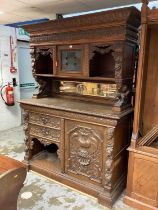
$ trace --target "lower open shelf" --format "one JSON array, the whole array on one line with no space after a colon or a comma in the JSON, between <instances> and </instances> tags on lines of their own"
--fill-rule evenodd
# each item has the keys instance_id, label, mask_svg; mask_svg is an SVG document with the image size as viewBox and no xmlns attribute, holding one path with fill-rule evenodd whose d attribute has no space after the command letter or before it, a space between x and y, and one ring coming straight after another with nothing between
<instances>
[{"instance_id":1,"label":"lower open shelf","mask_svg":"<svg viewBox=\"0 0 158 210\"><path fill-rule=\"evenodd\" d=\"M59 171L61 171L61 167L60 160L57 155L56 153L49 152L46 150L43 151L34 156L31 160L31 164L38 166L41 168L48 170L61 172Z\"/></svg>"}]
</instances>

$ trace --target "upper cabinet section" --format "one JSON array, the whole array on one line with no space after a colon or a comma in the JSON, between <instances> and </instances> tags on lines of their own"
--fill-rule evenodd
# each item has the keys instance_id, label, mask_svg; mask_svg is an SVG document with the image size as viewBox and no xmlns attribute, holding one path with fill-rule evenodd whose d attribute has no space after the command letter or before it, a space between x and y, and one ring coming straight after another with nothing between
<instances>
[{"instance_id":1,"label":"upper cabinet section","mask_svg":"<svg viewBox=\"0 0 158 210\"><path fill-rule=\"evenodd\" d=\"M125 8L108 11L85 15L57 20L53 20L43 23L36 24L24 26L25 30L30 33L31 43L32 45L45 44L50 43L53 45L82 44L80 43L105 42L118 41L127 40L131 40L132 42L137 40L137 29L140 25L140 12L134 7Z\"/></svg>"},{"instance_id":2,"label":"upper cabinet section","mask_svg":"<svg viewBox=\"0 0 158 210\"><path fill-rule=\"evenodd\" d=\"M49 21L44 23L29 25L24 27L30 34L30 41L32 60L33 75L36 76L36 80L40 85L38 96L47 96L54 97L54 95L58 95L62 96L68 95L72 97L84 98L89 98L93 96L101 98L106 102L105 98L112 99L112 102L116 108L115 110L122 110L130 105L131 103L133 83L135 77L137 63L136 63L138 44L138 28L140 25L140 12L134 7L125 8L75 17Z\"/></svg>"}]
</instances>

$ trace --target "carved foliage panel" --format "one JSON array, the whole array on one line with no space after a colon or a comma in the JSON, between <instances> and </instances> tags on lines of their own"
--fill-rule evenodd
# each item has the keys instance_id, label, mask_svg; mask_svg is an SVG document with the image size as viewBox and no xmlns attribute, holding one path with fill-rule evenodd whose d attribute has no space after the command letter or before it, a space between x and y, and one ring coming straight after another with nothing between
<instances>
[{"instance_id":1,"label":"carved foliage panel","mask_svg":"<svg viewBox=\"0 0 158 210\"><path fill-rule=\"evenodd\" d=\"M106 144L105 155L106 153L105 158L105 173L104 171L105 177L104 176L105 181L104 184L104 188L110 188L112 187L112 183L113 167L114 167L113 164L113 158L114 144L114 140L115 128L110 127L112 128L107 128L106 131Z\"/></svg>"},{"instance_id":2,"label":"carved foliage panel","mask_svg":"<svg viewBox=\"0 0 158 210\"><path fill-rule=\"evenodd\" d=\"M82 175L87 178L96 182L101 183L102 179L102 155L103 139L103 135L104 133L100 127L92 125L85 123L81 123L70 121L66 121L66 142L68 149L66 152L67 157L66 160L67 161L66 168L67 171L78 175Z\"/></svg>"},{"instance_id":3,"label":"carved foliage panel","mask_svg":"<svg viewBox=\"0 0 158 210\"><path fill-rule=\"evenodd\" d=\"M25 110L24 113L24 124L23 128L25 135L24 141L25 145L25 154L24 159L28 161L29 157L29 114L28 110Z\"/></svg>"}]
</instances>

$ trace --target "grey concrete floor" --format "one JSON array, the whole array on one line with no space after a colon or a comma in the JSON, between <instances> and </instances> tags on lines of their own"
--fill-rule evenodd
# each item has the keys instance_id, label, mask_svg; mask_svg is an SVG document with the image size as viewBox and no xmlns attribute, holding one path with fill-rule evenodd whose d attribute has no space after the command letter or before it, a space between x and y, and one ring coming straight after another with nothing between
<instances>
[{"instance_id":1,"label":"grey concrete floor","mask_svg":"<svg viewBox=\"0 0 158 210\"><path fill-rule=\"evenodd\" d=\"M47 178L33 172L29 172L25 181L24 186L21 191L19 196L18 203L18 210L109 210L109 209L97 203L97 199L94 198L77 191ZM22 127L16 127L18 128L11 129L6 131L0 132L0 154L6 155L15 159L22 161L24 156L24 133ZM111 210L134 210L133 208L129 207L123 203L123 198L124 194L122 194Z\"/></svg>"}]
</instances>

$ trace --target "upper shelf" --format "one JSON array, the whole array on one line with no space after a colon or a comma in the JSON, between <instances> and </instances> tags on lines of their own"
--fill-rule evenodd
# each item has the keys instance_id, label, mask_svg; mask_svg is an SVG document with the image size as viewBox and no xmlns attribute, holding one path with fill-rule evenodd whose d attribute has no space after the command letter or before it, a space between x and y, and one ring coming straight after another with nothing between
<instances>
[{"instance_id":1,"label":"upper shelf","mask_svg":"<svg viewBox=\"0 0 158 210\"><path fill-rule=\"evenodd\" d=\"M87 81L104 81L111 82L115 82L115 78L111 78L99 77L80 77L82 76L73 78L71 76L67 76L59 75L61 76L50 74L33 74L34 76L45 77L49 77L57 79L70 80L70 79L72 80L76 80L80 81L78 80Z\"/></svg>"}]
</instances>

